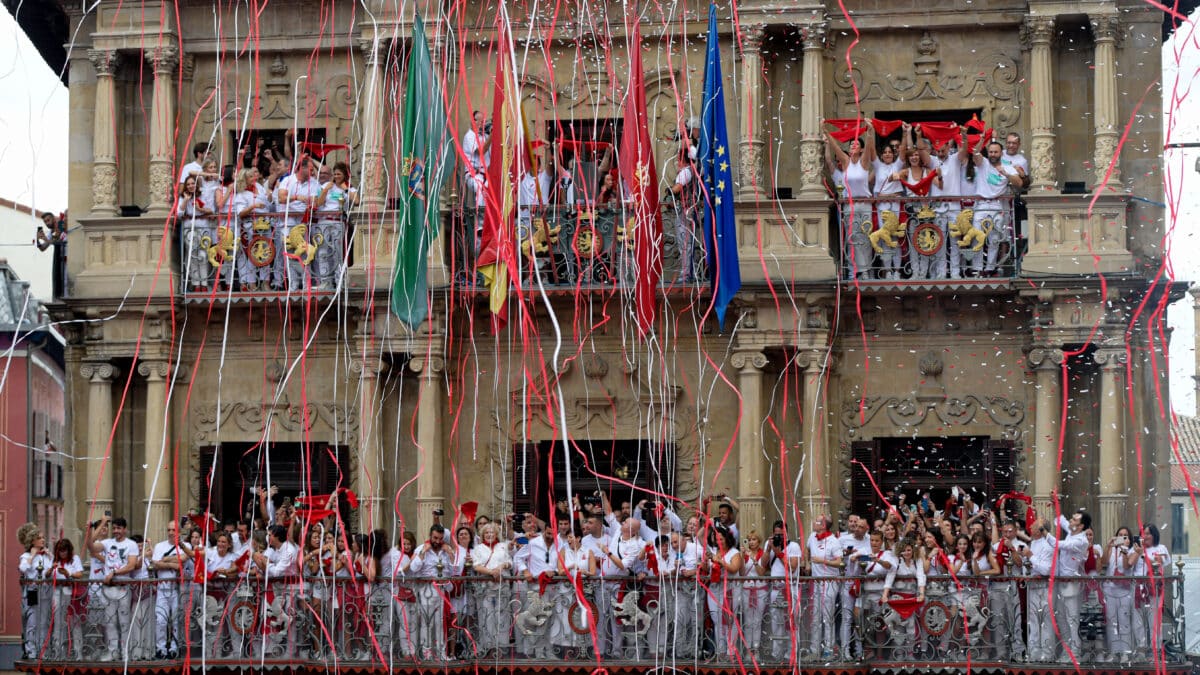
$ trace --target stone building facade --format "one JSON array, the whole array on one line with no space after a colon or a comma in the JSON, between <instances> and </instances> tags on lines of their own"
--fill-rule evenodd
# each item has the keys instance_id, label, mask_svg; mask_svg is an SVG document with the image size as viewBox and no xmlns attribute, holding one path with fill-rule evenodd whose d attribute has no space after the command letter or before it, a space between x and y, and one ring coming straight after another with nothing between
<instances>
[{"instance_id":1,"label":"stone building facade","mask_svg":"<svg viewBox=\"0 0 1200 675\"><path fill-rule=\"evenodd\" d=\"M64 2L71 113L70 211L72 219L69 292L51 307L68 338L69 456L89 459L73 466L73 523L110 508L156 538L167 519L196 506L240 508L253 481L292 481L291 492L351 486L361 498L358 524L426 528L433 509L477 500L483 513L502 514L526 504L540 474L560 470L568 446L576 493L600 483L579 468L585 457L604 457L631 482L691 501L719 492L738 498L741 522L762 528L781 516L808 529L811 515L871 505L877 490L967 487L991 499L1010 488L1097 512L1102 532L1140 517L1164 522L1169 488L1164 349L1151 330L1166 300L1180 292L1157 277L1164 256L1158 90L1161 14L1133 0L954 0L937 6L907 0L836 2L739 2L737 26L725 16L721 36L738 182L738 234L743 284L723 333L706 314L707 289L670 286L664 291L657 340L639 341L630 318L632 295L619 289L559 289L533 300L499 337L487 331L486 296L457 287L448 225L429 251L430 320L411 331L387 312L397 221L388 199L394 197L403 67L412 22L391 1L270 3L253 21L192 0L130 4L104 0L86 14ZM1020 132L1033 167L1021 260L1011 277L923 283L839 281L839 236L824 181L822 120L855 116L926 119L946 111L975 113L998 130ZM363 193L343 288L339 293L279 299L220 292L200 300L182 293L170 188L195 141L211 141L220 163L232 163L240 133L320 128L326 141L351 143L352 172ZM511 16L522 51L521 92L532 128L620 119L628 77L621 3L587 3L556 17ZM696 110L702 83L705 3L688 2L671 18L642 23L647 99L660 168L671 164L675 130ZM436 66L444 72L457 134L465 132L471 108L490 110L494 20L484 3L466 3L466 16L430 23ZM121 205L145 206L144 215L121 218ZM610 36L590 28L607 11ZM1064 192L1068 182L1084 184L1087 194ZM447 224L457 196L447 187Z\"/></svg>"}]
</instances>

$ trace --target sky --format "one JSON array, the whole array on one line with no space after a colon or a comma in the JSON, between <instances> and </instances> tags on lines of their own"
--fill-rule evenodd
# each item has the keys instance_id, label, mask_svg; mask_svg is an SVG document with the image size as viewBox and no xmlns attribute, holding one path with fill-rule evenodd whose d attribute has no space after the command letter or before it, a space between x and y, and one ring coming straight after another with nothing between
<instances>
[{"instance_id":1,"label":"sky","mask_svg":"<svg viewBox=\"0 0 1200 675\"><path fill-rule=\"evenodd\" d=\"M0 139L0 197L45 210L59 211L66 208L68 148L68 93L6 10L0 10L0 92ZM1165 172L1173 186L1166 198L1179 204L1175 216L1167 209L1173 277L1179 280L1200 281L1200 217L1200 148L1167 149L1164 156ZM1163 48L1164 136L1170 128L1170 143L1200 143L1200 93L1189 95L1193 80L1200 85L1200 31L1194 34L1184 27ZM1192 376L1195 371L1195 343L1193 313L1190 296L1172 305L1168 313L1172 333L1170 355L1172 409L1181 414L1196 414ZM48 256L14 256L13 250L31 249L32 231L9 227L0 229L0 247L20 275L22 264L48 264ZM1170 115L1170 98L1175 90L1181 105Z\"/></svg>"}]
</instances>

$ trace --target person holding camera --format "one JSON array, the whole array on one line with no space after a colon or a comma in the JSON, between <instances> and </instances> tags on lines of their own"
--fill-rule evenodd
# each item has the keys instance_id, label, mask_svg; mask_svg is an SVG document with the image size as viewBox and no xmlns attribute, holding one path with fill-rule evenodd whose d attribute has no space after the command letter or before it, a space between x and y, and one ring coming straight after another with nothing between
<instances>
[{"instance_id":1,"label":"person holding camera","mask_svg":"<svg viewBox=\"0 0 1200 675\"><path fill-rule=\"evenodd\" d=\"M1081 603L1083 595L1083 580L1086 576L1084 565L1092 550L1086 532L1091 526L1091 518L1089 514L1081 510L1068 519L1061 514L1056 522L1066 535L1057 542L1058 552L1056 573L1059 578L1055 583L1054 604L1055 619L1062 637L1062 652L1059 656L1059 662L1070 662L1073 654L1078 660L1082 646L1079 632Z\"/></svg>"},{"instance_id":2,"label":"person holding camera","mask_svg":"<svg viewBox=\"0 0 1200 675\"><path fill-rule=\"evenodd\" d=\"M444 625L444 617L446 601L444 597L449 585L436 581L451 576L453 563L456 558L454 541L446 541L446 530L442 525L434 523L429 529L429 539L413 552L409 575L424 580L416 586L416 595L420 607L417 617L414 645L424 660L448 660Z\"/></svg>"},{"instance_id":3,"label":"person holding camera","mask_svg":"<svg viewBox=\"0 0 1200 675\"><path fill-rule=\"evenodd\" d=\"M840 586L840 627L841 645L857 658L861 655L862 648L852 632L852 627L858 619L857 597L861 592L861 583L858 578L862 576L865 571L863 554L871 550L868 520L855 515L850 515L847 521L847 531L838 538L845 558L844 574L849 580Z\"/></svg>"},{"instance_id":4,"label":"person holding camera","mask_svg":"<svg viewBox=\"0 0 1200 675\"><path fill-rule=\"evenodd\" d=\"M597 617L597 654L613 658L621 658L625 656L623 645L623 633L617 616L614 610L618 602L618 596L626 587L631 570L637 562L645 557L646 542L639 537L641 523L635 518L629 518L619 527L619 533L599 543L602 582L596 593Z\"/></svg>"},{"instance_id":5,"label":"person holding camera","mask_svg":"<svg viewBox=\"0 0 1200 675\"><path fill-rule=\"evenodd\" d=\"M46 547L45 538L36 524L31 522L23 525L17 531L18 540L24 549L19 561L18 569L22 579L29 583L22 585L22 606L24 649L24 659L37 659L49 645L47 631L50 625L50 594L51 586L45 583L50 579L54 562Z\"/></svg>"},{"instance_id":6,"label":"person holding camera","mask_svg":"<svg viewBox=\"0 0 1200 675\"><path fill-rule=\"evenodd\" d=\"M1136 565L1130 563L1128 558L1132 545L1133 538L1128 527L1120 526L1112 538L1105 543L1100 560L1100 567L1107 578L1102 585L1104 598L1105 626L1110 659L1132 653L1133 586L1129 580L1122 581L1119 577L1131 576Z\"/></svg>"},{"instance_id":7,"label":"person holding camera","mask_svg":"<svg viewBox=\"0 0 1200 675\"><path fill-rule=\"evenodd\" d=\"M1161 644L1162 618L1162 598L1164 591L1162 577L1169 572L1168 568L1171 558L1169 550L1160 543L1159 531L1155 525L1148 523L1142 526L1141 536L1133 538L1126 562L1133 564L1132 575L1141 579L1135 582L1135 595L1133 601L1133 622L1134 648L1138 656L1148 659L1161 645L1153 643L1156 636Z\"/></svg>"},{"instance_id":8,"label":"person holding camera","mask_svg":"<svg viewBox=\"0 0 1200 675\"><path fill-rule=\"evenodd\" d=\"M157 584L155 605L156 624L156 658L160 660L165 658L176 659L180 649L181 622L179 588L179 575L184 555L180 548L178 524L175 520L167 523L167 538L153 547L151 555L151 568L161 583Z\"/></svg>"}]
</instances>

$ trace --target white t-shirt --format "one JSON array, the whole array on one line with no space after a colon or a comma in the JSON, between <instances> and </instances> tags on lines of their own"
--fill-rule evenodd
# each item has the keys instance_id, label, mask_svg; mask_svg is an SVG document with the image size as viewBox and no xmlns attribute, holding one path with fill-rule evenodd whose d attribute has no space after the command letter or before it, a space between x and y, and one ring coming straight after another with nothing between
<instances>
[{"instance_id":1,"label":"white t-shirt","mask_svg":"<svg viewBox=\"0 0 1200 675\"><path fill-rule=\"evenodd\" d=\"M199 175L204 172L202 164L195 161L191 161L184 165L181 171L178 183L183 183L190 176L195 175L199 180Z\"/></svg>"},{"instance_id":2,"label":"white t-shirt","mask_svg":"<svg viewBox=\"0 0 1200 675\"><path fill-rule=\"evenodd\" d=\"M1001 163L1005 166L1013 170L1019 167L1027 177L1029 174L1029 164L1027 158L1020 152L1011 155L1004 151L1001 157Z\"/></svg>"},{"instance_id":3,"label":"white t-shirt","mask_svg":"<svg viewBox=\"0 0 1200 675\"><path fill-rule=\"evenodd\" d=\"M777 578L783 578L787 576L787 569L784 558L799 560L803 557L803 551L798 542L793 541L789 541L786 545L783 558L776 556L772 561L770 569L770 576Z\"/></svg>"},{"instance_id":4,"label":"white t-shirt","mask_svg":"<svg viewBox=\"0 0 1200 675\"><path fill-rule=\"evenodd\" d=\"M990 161L986 160L976 166L976 179L975 183L977 195L981 198L991 200L1000 198L1008 194L1010 185L1007 176L1016 175L1016 171L1001 164L997 167L992 165Z\"/></svg>"},{"instance_id":5,"label":"white t-shirt","mask_svg":"<svg viewBox=\"0 0 1200 675\"><path fill-rule=\"evenodd\" d=\"M467 131L464 137L463 144L463 150L466 157L471 168L478 172L485 171L490 163L490 151L481 155L480 150L487 139L486 135L477 134L473 128Z\"/></svg>"},{"instance_id":6,"label":"white t-shirt","mask_svg":"<svg viewBox=\"0 0 1200 675\"><path fill-rule=\"evenodd\" d=\"M277 192L287 191L288 202L280 205L290 212L304 211L308 206L296 200L299 198L310 199L319 196L321 189L320 183L316 179L311 177L305 181L300 180L295 174L291 174L282 180L277 188Z\"/></svg>"},{"instance_id":7,"label":"white t-shirt","mask_svg":"<svg viewBox=\"0 0 1200 675\"><path fill-rule=\"evenodd\" d=\"M130 558L140 555L140 550L137 543L128 538L118 542L115 538L109 538L101 542L104 551L105 559L104 571L105 575L114 574L114 580L128 580L132 578L131 574L115 575L116 570L126 567Z\"/></svg>"},{"instance_id":8,"label":"white t-shirt","mask_svg":"<svg viewBox=\"0 0 1200 675\"><path fill-rule=\"evenodd\" d=\"M152 552L151 562L157 563L169 557L177 557L181 556L181 552L174 542L170 541L163 541L155 545ZM159 579L174 579L178 577L178 568L170 569L157 569L156 572Z\"/></svg>"},{"instance_id":9,"label":"white t-shirt","mask_svg":"<svg viewBox=\"0 0 1200 675\"><path fill-rule=\"evenodd\" d=\"M946 160L940 162L939 170L942 178L942 185L939 189L936 183L932 186L931 193L935 196L963 196L964 167L961 156L956 152L949 155Z\"/></svg>"},{"instance_id":10,"label":"white t-shirt","mask_svg":"<svg viewBox=\"0 0 1200 675\"><path fill-rule=\"evenodd\" d=\"M874 187L874 194L879 197L902 193L903 187L900 182L891 179L892 174L896 173L903 169L903 161L898 159L889 164L879 159L874 159L873 166L875 174Z\"/></svg>"},{"instance_id":11,"label":"white t-shirt","mask_svg":"<svg viewBox=\"0 0 1200 675\"><path fill-rule=\"evenodd\" d=\"M842 556L843 550L837 536L831 533L823 538L818 538L817 533L811 533L807 541L807 547L812 563L812 577L826 577L841 576L839 567L816 562L816 558L829 559L836 559Z\"/></svg>"}]
</instances>

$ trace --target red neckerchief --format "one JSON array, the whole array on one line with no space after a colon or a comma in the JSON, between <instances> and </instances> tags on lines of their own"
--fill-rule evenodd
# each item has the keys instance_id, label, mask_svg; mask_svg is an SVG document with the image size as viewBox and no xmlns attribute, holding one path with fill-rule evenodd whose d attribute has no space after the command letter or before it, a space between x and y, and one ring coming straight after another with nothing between
<instances>
[{"instance_id":1,"label":"red neckerchief","mask_svg":"<svg viewBox=\"0 0 1200 675\"><path fill-rule=\"evenodd\" d=\"M900 181L903 185L916 195L925 196L929 193L931 184L937 175L936 172L930 171L925 177L913 185L904 181Z\"/></svg>"},{"instance_id":2,"label":"red neckerchief","mask_svg":"<svg viewBox=\"0 0 1200 675\"><path fill-rule=\"evenodd\" d=\"M647 555L647 566L651 574L658 576L659 574L659 568L657 552L654 546L652 544L645 547L645 551Z\"/></svg>"},{"instance_id":3,"label":"red neckerchief","mask_svg":"<svg viewBox=\"0 0 1200 675\"><path fill-rule=\"evenodd\" d=\"M253 194L257 194L257 186L253 183L247 186L247 190Z\"/></svg>"},{"instance_id":4,"label":"red neckerchief","mask_svg":"<svg viewBox=\"0 0 1200 675\"><path fill-rule=\"evenodd\" d=\"M1004 557L1008 554L1009 550L1007 543L1002 537L997 547L996 556L1000 564L1004 566Z\"/></svg>"},{"instance_id":5,"label":"red neckerchief","mask_svg":"<svg viewBox=\"0 0 1200 675\"><path fill-rule=\"evenodd\" d=\"M827 531L816 535L817 541L822 541L828 537L832 536L832 532Z\"/></svg>"}]
</instances>

